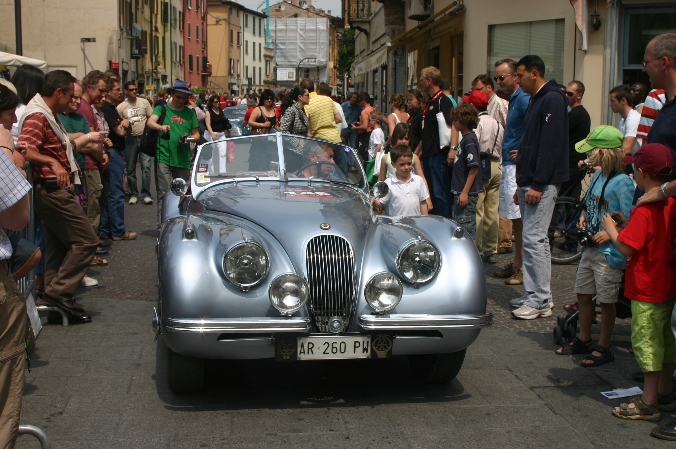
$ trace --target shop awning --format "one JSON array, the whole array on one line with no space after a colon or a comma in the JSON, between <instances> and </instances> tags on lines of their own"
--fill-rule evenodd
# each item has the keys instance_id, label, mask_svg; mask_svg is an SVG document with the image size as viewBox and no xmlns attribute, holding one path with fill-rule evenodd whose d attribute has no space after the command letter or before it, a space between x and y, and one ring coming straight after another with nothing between
<instances>
[{"instance_id":1,"label":"shop awning","mask_svg":"<svg viewBox=\"0 0 676 449\"><path fill-rule=\"evenodd\" d=\"M0 65L11 66L31 65L41 69L47 68L48 64L44 61L36 59L26 57L4 52L0 52Z\"/></svg>"}]
</instances>

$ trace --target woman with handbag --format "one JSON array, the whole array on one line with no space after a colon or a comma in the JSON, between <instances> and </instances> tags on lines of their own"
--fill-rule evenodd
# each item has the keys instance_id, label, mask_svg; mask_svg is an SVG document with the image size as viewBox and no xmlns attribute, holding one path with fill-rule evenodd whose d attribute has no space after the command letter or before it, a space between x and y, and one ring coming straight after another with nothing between
<instances>
[{"instance_id":1,"label":"woman with handbag","mask_svg":"<svg viewBox=\"0 0 676 449\"><path fill-rule=\"evenodd\" d=\"M309 91L297 85L287 93L281 106L281 111L282 115L280 123L280 131L284 133L293 134L301 136L311 136L308 132L309 125L307 116L303 109L309 102Z\"/></svg>"},{"instance_id":2,"label":"woman with handbag","mask_svg":"<svg viewBox=\"0 0 676 449\"><path fill-rule=\"evenodd\" d=\"M251 134L267 134L273 132L277 122L277 118L274 100L274 94L271 90L267 89L261 93L258 106L253 110L249 119L248 124L251 130Z\"/></svg>"}]
</instances>

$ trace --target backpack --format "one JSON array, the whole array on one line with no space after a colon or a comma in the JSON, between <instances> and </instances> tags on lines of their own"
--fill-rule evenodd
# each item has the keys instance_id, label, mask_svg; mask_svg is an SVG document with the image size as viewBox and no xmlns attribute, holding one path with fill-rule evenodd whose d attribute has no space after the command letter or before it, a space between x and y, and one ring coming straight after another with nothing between
<instances>
[{"instance_id":1,"label":"backpack","mask_svg":"<svg viewBox=\"0 0 676 449\"><path fill-rule=\"evenodd\" d=\"M145 154L151 157L155 157L157 152L157 140L159 135L159 131L150 129L147 122L146 123L141 139L140 146L140 151ZM161 105L162 110L161 114L157 123L162 125L166 117L166 105Z\"/></svg>"}]
</instances>

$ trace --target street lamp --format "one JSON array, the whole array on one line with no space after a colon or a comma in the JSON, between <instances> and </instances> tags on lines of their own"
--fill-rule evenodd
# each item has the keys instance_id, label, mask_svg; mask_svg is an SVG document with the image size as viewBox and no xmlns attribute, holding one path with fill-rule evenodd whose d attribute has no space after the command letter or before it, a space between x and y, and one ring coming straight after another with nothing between
<instances>
[{"instance_id":1,"label":"street lamp","mask_svg":"<svg viewBox=\"0 0 676 449\"><path fill-rule=\"evenodd\" d=\"M300 60L297 66L297 78L299 82L301 78L300 77L299 71L301 63L306 60L310 60L314 59L316 63L316 59L317 59L315 55L311 55L309 56L304 58Z\"/></svg>"}]
</instances>

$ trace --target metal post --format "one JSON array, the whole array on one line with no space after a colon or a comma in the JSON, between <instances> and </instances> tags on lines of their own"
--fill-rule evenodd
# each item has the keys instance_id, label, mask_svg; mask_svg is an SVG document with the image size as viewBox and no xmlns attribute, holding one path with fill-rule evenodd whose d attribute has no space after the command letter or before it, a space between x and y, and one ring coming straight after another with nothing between
<instances>
[{"instance_id":1,"label":"metal post","mask_svg":"<svg viewBox=\"0 0 676 449\"><path fill-rule=\"evenodd\" d=\"M17 55L23 55L22 44L22 31L21 8L21 0L15 0L15 25L16 47L16 51L15 51Z\"/></svg>"}]
</instances>

